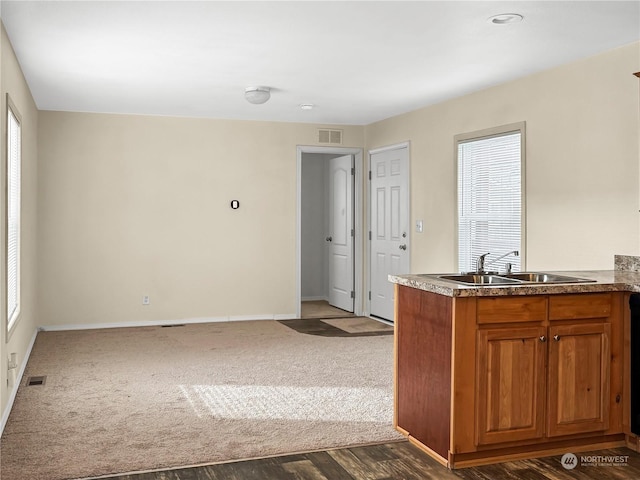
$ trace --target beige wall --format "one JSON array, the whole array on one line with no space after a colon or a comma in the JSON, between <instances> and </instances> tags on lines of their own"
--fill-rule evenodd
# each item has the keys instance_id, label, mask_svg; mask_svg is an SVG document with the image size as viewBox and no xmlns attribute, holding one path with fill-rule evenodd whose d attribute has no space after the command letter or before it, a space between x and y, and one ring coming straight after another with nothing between
<instances>
[{"instance_id":1,"label":"beige wall","mask_svg":"<svg viewBox=\"0 0 640 480\"><path fill-rule=\"evenodd\" d=\"M454 135L521 121L526 121L526 179L527 265L529 269L612 269L614 254L640 254L638 213L639 207L639 80L631 74L640 70L640 44L636 43L610 52L367 126L365 132L367 149L409 140L411 144L411 212L412 226L418 218L424 220L424 234L412 233L412 272L435 272L456 271Z\"/></svg>"},{"instance_id":2,"label":"beige wall","mask_svg":"<svg viewBox=\"0 0 640 480\"><path fill-rule=\"evenodd\" d=\"M0 415L4 414L11 394L17 386L13 385L7 386L7 356L11 353L16 352L18 364L22 365L39 323L36 314L36 289L37 277L36 273L37 203L37 132L38 112L3 26L0 41L0 90L2 95L0 112L1 124L0 156L2 165L0 169L0 182L3 192L6 184L6 93L9 93L11 99L22 118L22 214L21 237L21 312L18 322L7 339L6 332L6 283L3 276L0 298L0 317L2 325L0 331ZM1 219L0 252L6 252L6 207L4 195L0 195L0 211ZM3 253L2 265L6 259Z\"/></svg>"},{"instance_id":3,"label":"beige wall","mask_svg":"<svg viewBox=\"0 0 640 480\"><path fill-rule=\"evenodd\" d=\"M39 320L42 325L94 324L200 318L292 315L295 311L296 145L314 145L316 125L52 112L39 112ZM639 85L632 73L640 69L640 43L611 52L364 127L345 127L345 146L374 148L409 140L411 144L411 220L423 219L425 233L412 235L412 272L455 271L455 196L453 138L457 134L520 121L527 122L526 206L527 210L527 266L531 269L611 269L614 254L640 254L639 196ZM232 212L229 200L240 199L241 209ZM151 296L150 306L140 305L144 293Z\"/></svg>"},{"instance_id":4,"label":"beige wall","mask_svg":"<svg viewBox=\"0 0 640 480\"><path fill-rule=\"evenodd\" d=\"M314 145L318 125L52 112L40 112L39 226L40 318L42 325L93 324L202 318L294 315L296 310L296 145ZM363 127L344 127L344 146L363 146ZM240 200L240 210L233 211L228 204L233 199ZM150 295L150 306L142 306L142 295Z\"/></svg>"}]
</instances>

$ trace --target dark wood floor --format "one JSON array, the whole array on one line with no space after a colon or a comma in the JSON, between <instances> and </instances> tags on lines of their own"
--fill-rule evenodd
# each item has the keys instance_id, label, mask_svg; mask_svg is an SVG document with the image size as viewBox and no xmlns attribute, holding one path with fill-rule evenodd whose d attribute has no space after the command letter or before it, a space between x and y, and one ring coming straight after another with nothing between
<instances>
[{"instance_id":1,"label":"dark wood floor","mask_svg":"<svg viewBox=\"0 0 640 480\"><path fill-rule=\"evenodd\" d=\"M574 470L565 470L560 463L560 456L499 464L451 471L442 466L407 442L402 442L332 450L213 465L187 469L108 477L113 480L460 480L495 480L508 479L547 480L582 479L586 480L619 479L640 479L640 454L624 448L593 452L594 455L629 455L628 464L624 466L590 466L578 465Z\"/></svg>"}]
</instances>

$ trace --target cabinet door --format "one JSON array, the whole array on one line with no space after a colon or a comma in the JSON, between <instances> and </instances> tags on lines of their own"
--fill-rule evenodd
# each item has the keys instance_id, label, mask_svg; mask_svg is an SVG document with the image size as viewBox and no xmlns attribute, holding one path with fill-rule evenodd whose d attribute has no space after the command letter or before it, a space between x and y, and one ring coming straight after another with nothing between
<instances>
[{"instance_id":1,"label":"cabinet door","mask_svg":"<svg viewBox=\"0 0 640 480\"><path fill-rule=\"evenodd\" d=\"M583 323L570 325L550 326L549 331L549 366L548 405L549 409L547 435L550 437L580 433L602 431L608 429L609 423L610 353L610 323Z\"/></svg>"},{"instance_id":2,"label":"cabinet door","mask_svg":"<svg viewBox=\"0 0 640 480\"><path fill-rule=\"evenodd\" d=\"M509 327L483 330L478 331L477 340L477 359L476 444L480 445L539 438L544 435L545 369L546 345L546 327Z\"/></svg>"}]
</instances>

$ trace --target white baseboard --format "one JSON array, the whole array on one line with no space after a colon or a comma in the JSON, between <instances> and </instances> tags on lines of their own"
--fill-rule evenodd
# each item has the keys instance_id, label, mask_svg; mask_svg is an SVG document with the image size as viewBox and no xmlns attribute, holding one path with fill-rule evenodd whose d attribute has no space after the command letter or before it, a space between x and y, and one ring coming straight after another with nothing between
<instances>
[{"instance_id":1,"label":"white baseboard","mask_svg":"<svg viewBox=\"0 0 640 480\"><path fill-rule=\"evenodd\" d=\"M324 296L310 296L308 297L303 297L302 296L301 301L328 301L328 297Z\"/></svg>"},{"instance_id":2,"label":"white baseboard","mask_svg":"<svg viewBox=\"0 0 640 480\"><path fill-rule=\"evenodd\" d=\"M287 320L296 319L299 317L295 314L277 314L275 315L274 316L274 320Z\"/></svg>"},{"instance_id":3,"label":"white baseboard","mask_svg":"<svg viewBox=\"0 0 640 480\"><path fill-rule=\"evenodd\" d=\"M14 384L7 404L0 420L0 437L2 434L7 422L15 400L19 386L21 385L23 376L37 336L38 331L36 330L33 335L26 352L19 370L16 376L16 380Z\"/></svg>"},{"instance_id":4,"label":"white baseboard","mask_svg":"<svg viewBox=\"0 0 640 480\"><path fill-rule=\"evenodd\" d=\"M206 317L182 319L170 320L148 321L139 321L112 323L55 325L40 326L38 330L43 331L57 331L80 330L100 329L134 327L161 326L166 325L187 324L210 323L238 321L273 320L284 320L297 318L296 314L263 314L259 315L248 315L215 317Z\"/></svg>"},{"instance_id":5,"label":"white baseboard","mask_svg":"<svg viewBox=\"0 0 640 480\"><path fill-rule=\"evenodd\" d=\"M384 324L391 326L394 326L394 322L389 320L374 316L368 315L362 315L371 319L372 320L377 321Z\"/></svg>"}]
</instances>

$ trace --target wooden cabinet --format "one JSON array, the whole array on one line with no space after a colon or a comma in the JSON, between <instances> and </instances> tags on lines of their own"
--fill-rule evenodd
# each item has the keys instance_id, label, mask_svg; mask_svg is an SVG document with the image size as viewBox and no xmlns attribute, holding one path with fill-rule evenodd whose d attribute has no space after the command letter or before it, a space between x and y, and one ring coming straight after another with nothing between
<instances>
[{"instance_id":1,"label":"wooden cabinet","mask_svg":"<svg viewBox=\"0 0 640 480\"><path fill-rule=\"evenodd\" d=\"M611 294L564 295L557 297L518 297L478 299L477 325L477 363L476 438L477 445L604 431L609 428L610 332ZM548 300L549 314L539 306ZM496 323L497 327L485 328L486 323ZM546 423L544 417L545 410L548 414ZM488 317L487 311L496 313ZM503 316L496 312L507 312Z\"/></svg>"},{"instance_id":2,"label":"wooden cabinet","mask_svg":"<svg viewBox=\"0 0 640 480\"><path fill-rule=\"evenodd\" d=\"M445 297L437 295L414 295L414 289L403 289L396 293L396 298L404 307L402 314L402 326L395 333L395 342L404 348L396 348L395 409L395 424L420 439L439 455L446 457L449 447L449 427L450 419L449 410L451 393L451 302Z\"/></svg>"},{"instance_id":3,"label":"wooden cabinet","mask_svg":"<svg viewBox=\"0 0 640 480\"><path fill-rule=\"evenodd\" d=\"M543 435L544 427L545 344L539 340L547 333L545 327L528 327L487 329L478 332L477 359L477 375L478 379L476 425L476 441L478 445L538 438Z\"/></svg>"},{"instance_id":4,"label":"wooden cabinet","mask_svg":"<svg viewBox=\"0 0 640 480\"><path fill-rule=\"evenodd\" d=\"M623 336L622 331L623 293L598 293L454 298L397 285L396 329L395 426L435 458L453 468L502 461L508 458L526 458L528 452L538 455L615 446L624 442L621 401Z\"/></svg>"},{"instance_id":5,"label":"wooden cabinet","mask_svg":"<svg viewBox=\"0 0 640 480\"><path fill-rule=\"evenodd\" d=\"M552 437L579 433L603 431L609 429L610 352L610 323L589 323L553 326L549 327L549 352L548 415L547 436Z\"/></svg>"}]
</instances>

